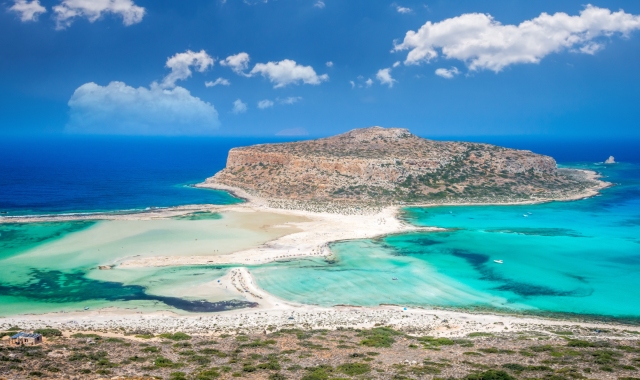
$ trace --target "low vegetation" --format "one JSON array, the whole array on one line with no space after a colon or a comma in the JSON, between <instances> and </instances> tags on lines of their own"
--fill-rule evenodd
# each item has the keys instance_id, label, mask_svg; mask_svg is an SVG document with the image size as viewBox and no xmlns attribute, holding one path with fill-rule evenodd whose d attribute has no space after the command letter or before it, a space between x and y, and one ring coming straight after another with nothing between
<instances>
[{"instance_id":1,"label":"low vegetation","mask_svg":"<svg viewBox=\"0 0 640 380\"><path fill-rule=\"evenodd\" d=\"M369 329L310 330L300 329L274 329L260 334L242 333L212 337L193 336L179 332L143 338L136 333L125 333L118 337L110 337L95 333L75 333L66 339L58 330L46 332L47 342L36 347L12 347L0 344L0 379L47 378L90 379L122 377L128 379L204 380L241 378L252 379L287 380L390 379L526 380L530 379L551 380L603 379L624 380L639 380L640 366L640 344L634 332L613 332L593 338L590 331L574 331L570 334L508 333L472 333L463 338L453 338L430 335L415 335L384 326Z\"/></svg>"}]
</instances>

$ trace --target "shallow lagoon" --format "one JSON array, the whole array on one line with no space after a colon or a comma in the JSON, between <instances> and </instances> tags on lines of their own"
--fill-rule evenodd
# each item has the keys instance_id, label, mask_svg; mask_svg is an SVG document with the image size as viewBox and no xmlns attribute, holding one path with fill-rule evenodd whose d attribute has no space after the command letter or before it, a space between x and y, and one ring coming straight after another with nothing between
<instances>
[{"instance_id":1,"label":"shallow lagoon","mask_svg":"<svg viewBox=\"0 0 640 380\"><path fill-rule=\"evenodd\" d=\"M313 260L274 265L270 268L256 268L252 270L261 286L275 295L300 302L324 305L348 304L369 306L387 303L403 305L501 309L512 311L573 313L636 319L640 318L640 193L640 166L627 164L620 164L612 167L597 167L619 186L605 190L603 195L586 200L521 206L483 206L412 208L405 210L405 220L418 225L446 227L450 231L389 236L383 239L343 242L331 246L337 257L336 263ZM504 264L495 263L499 258Z\"/></svg>"}]
</instances>

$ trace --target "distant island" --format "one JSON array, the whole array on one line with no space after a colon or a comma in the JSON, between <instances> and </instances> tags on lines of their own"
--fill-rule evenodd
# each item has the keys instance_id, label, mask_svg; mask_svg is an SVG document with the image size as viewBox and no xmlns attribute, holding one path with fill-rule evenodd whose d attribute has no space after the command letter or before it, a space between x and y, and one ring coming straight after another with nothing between
<instances>
[{"instance_id":1,"label":"distant island","mask_svg":"<svg viewBox=\"0 0 640 380\"><path fill-rule=\"evenodd\" d=\"M311 204L375 205L380 206L411 204L513 203L576 199L592 195L605 185L594 172L558 168L554 158L530 152L480 143L433 141L411 134L407 129L371 127L351 131L332 137L291 143L265 144L231 149L225 169L205 181L204 186L240 189L249 194L267 200L272 207L307 208Z\"/></svg>"}]
</instances>

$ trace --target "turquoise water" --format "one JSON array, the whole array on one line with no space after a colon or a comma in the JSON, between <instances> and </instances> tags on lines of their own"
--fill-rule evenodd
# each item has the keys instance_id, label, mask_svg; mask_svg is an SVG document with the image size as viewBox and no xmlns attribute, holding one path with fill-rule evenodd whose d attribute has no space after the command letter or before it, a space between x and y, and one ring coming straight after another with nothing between
<instances>
[{"instance_id":1,"label":"turquoise water","mask_svg":"<svg viewBox=\"0 0 640 380\"><path fill-rule=\"evenodd\" d=\"M406 208L401 216L415 225L445 227L448 231L395 235L382 238L341 242L331 245L336 259L330 262L314 258L249 267L259 285L279 297L297 302L327 306L343 304L370 306L385 304L412 306L486 309L532 313L566 313L640 321L640 165L620 164L613 166L582 166L600 171L617 186L604 190L601 196L579 201L517 206L483 206ZM264 239L260 233L228 228L229 218L216 213L195 213L174 220L131 222L74 222L19 224L0 224L0 266L4 267L0 281L0 315L98 308L108 306L146 310L216 311L252 305L234 300L216 281L228 271L227 266L179 267L99 270L95 267L121 255L122 246L132 254L156 255L168 250L176 254L191 254L214 244L224 247L238 240Z\"/></svg>"},{"instance_id":2,"label":"turquoise water","mask_svg":"<svg viewBox=\"0 0 640 380\"><path fill-rule=\"evenodd\" d=\"M252 270L260 285L277 296L300 302L324 305L348 304L359 305L397 304L404 305L502 309L507 311L569 313L633 319L640 318L640 198L640 165L620 164L613 166L583 166L601 171L618 186L604 190L603 195L585 200L521 206L489 206L410 208L403 213L406 220L417 225L447 227L447 232L416 233L391 236L380 239L343 242L332 245L338 260L332 263L317 259L277 264ZM505 264L497 264L492 260L503 260Z\"/></svg>"}]
</instances>

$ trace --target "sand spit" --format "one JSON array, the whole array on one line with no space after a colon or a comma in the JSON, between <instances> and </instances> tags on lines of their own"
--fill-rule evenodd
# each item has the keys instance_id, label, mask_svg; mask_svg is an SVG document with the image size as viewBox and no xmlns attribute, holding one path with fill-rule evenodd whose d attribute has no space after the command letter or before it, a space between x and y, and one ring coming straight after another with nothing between
<instances>
[{"instance_id":1,"label":"sand spit","mask_svg":"<svg viewBox=\"0 0 640 380\"><path fill-rule=\"evenodd\" d=\"M222 207L226 211L236 211L255 212L266 211L308 219L308 222L288 223L301 231L283 236L257 247L225 255L213 256L160 256L129 259L120 263L121 268L170 266L189 265L246 264L261 264L274 261L313 256L330 256L331 252L328 246L331 242L346 240L372 238L391 234L415 231L433 231L442 229L429 227L425 228L408 225L397 218L398 209L394 207L389 207L374 215L343 215L327 213L313 213L306 211L298 211L274 209L256 206L249 204Z\"/></svg>"}]
</instances>

